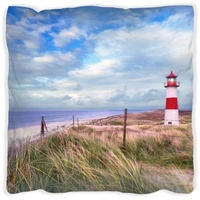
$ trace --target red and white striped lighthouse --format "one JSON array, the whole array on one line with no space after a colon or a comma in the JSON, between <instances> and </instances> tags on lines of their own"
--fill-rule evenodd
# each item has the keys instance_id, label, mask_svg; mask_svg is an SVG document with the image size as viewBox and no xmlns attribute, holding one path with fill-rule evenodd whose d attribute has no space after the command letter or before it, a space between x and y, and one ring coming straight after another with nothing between
<instances>
[{"instance_id":1,"label":"red and white striped lighthouse","mask_svg":"<svg viewBox=\"0 0 200 200\"><path fill-rule=\"evenodd\" d=\"M167 77L166 75L167 81L163 86L167 88L166 97L166 102L165 111L164 124L167 125L179 125L179 117L178 104L177 91L177 87L179 87L180 83L176 81L177 76L171 71L171 72Z\"/></svg>"}]
</instances>

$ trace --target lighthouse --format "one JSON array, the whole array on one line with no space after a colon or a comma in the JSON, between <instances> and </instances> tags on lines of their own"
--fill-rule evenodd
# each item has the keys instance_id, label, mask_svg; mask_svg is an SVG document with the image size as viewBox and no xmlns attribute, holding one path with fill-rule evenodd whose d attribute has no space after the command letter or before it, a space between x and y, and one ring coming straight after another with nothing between
<instances>
[{"instance_id":1,"label":"lighthouse","mask_svg":"<svg viewBox=\"0 0 200 200\"><path fill-rule=\"evenodd\" d=\"M176 81L177 76L171 71L171 72L167 77L166 75L167 81L164 85L165 88L167 89L166 94L166 104L165 109L164 124L167 125L179 125L179 117L178 104L177 91L177 87L179 87L180 83Z\"/></svg>"}]
</instances>

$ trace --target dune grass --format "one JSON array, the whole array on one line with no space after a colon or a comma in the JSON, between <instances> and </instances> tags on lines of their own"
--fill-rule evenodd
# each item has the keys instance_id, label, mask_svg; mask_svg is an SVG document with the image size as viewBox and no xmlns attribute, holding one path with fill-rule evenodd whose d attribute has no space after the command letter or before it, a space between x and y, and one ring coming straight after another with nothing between
<instances>
[{"instance_id":1,"label":"dune grass","mask_svg":"<svg viewBox=\"0 0 200 200\"><path fill-rule=\"evenodd\" d=\"M120 126L118 125L123 126L123 121L111 121L106 124L118 126Z\"/></svg>"},{"instance_id":2,"label":"dune grass","mask_svg":"<svg viewBox=\"0 0 200 200\"><path fill-rule=\"evenodd\" d=\"M176 192L185 193L189 193L193 190L192 179L193 159L193 150L192 139L188 139L185 134L188 130L188 126L181 126L176 128L170 127L151 127L146 131L153 131L160 134L144 136L146 137L136 136L130 133L127 139L126 147L122 146L120 134L114 129L111 131L101 132L90 127L84 126L74 129L71 129L66 133L61 133L38 141L27 144L18 149L10 147L8 153L8 167L7 188L8 192L13 193L41 189L51 192L84 191L117 191L143 194L153 192L162 189L167 189ZM176 138L172 137L166 137L163 133L169 133L173 136L173 132L180 136ZM143 128L138 127L137 131L144 132Z\"/></svg>"}]
</instances>

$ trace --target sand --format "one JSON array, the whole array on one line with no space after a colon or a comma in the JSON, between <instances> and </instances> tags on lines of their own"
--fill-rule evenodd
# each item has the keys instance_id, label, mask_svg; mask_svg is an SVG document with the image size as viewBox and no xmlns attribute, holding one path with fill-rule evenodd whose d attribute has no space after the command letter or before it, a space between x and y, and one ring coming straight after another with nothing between
<instances>
[{"instance_id":1,"label":"sand","mask_svg":"<svg viewBox=\"0 0 200 200\"><path fill-rule=\"evenodd\" d=\"M145 112L137 113L129 113L127 119L127 125L130 129L132 125L133 126L135 130L135 125L147 125L152 124L156 126L157 125L162 125L164 121L164 110L158 110L154 111ZM26 142L38 140L41 138L40 131L41 128L40 125L36 125L38 126L33 126L22 128L12 129L8 130L8 145L17 144L28 143ZM104 128L106 127L108 128L114 125L115 129L117 124L112 124L114 123L118 123L119 127L123 126L124 116L122 115L115 115L117 116L113 116L83 120L80 121L79 124L80 125L96 126ZM47 137L51 135L56 134L59 132L67 131L68 128L72 126L73 125L65 122L56 122L54 123L49 123L47 124L48 132L45 131L44 137ZM188 115L190 119L191 113L191 111L179 111L181 123L184 123L184 120ZM188 124L188 119L187 122Z\"/></svg>"},{"instance_id":2,"label":"sand","mask_svg":"<svg viewBox=\"0 0 200 200\"><path fill-rule=\"evenodd\" d=\"M14 143L22 143L37 140L41 138L40 131L41 130L41 126L39 125L34 125L36 126L31 126L22 128L12 129L8 130L8 144L9 146ZM48 133L46 130L44 136L47 137L54 134L58 131L61 131L61 129L67 129L69 126L70 125L65 123L67 122L54 122L56 123L51 123L47 124Z\"/></svg>"}]
</instances>

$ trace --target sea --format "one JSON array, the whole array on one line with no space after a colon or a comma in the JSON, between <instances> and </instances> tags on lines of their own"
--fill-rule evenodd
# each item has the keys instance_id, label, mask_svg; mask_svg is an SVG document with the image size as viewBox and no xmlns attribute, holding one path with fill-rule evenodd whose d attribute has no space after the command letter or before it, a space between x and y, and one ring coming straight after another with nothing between
<instances>
[{"instance_id":1,"label":"sea","mask_svg":"<svg viewBox=\"0 0 200 200\"><path fill-rule=\"evenodd\" d=\"M38 125L40 125L41 121L41 117L44 116L44 119L47 125L50 123L62 122L66 124L72 122L73 118L77 121L77 118L80 124L82 121L91 119L100 118L117 115L120 115L124 113L124 110L89 110L85 111L81 110L82 111L9 111L8 129L12 129L28 127ZM128 110L128 113L135 113L144 111L146 110Z\"/></svg>"}]
</instances>

